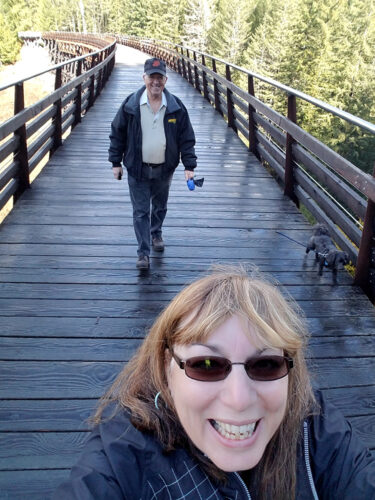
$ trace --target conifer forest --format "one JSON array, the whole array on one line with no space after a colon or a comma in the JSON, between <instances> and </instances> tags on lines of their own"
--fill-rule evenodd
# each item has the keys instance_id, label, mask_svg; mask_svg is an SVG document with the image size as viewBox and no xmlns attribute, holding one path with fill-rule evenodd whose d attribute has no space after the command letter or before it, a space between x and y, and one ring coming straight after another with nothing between
<instances>
[{"instance_id":1,"label":"conifer forest","mask_svg":"<svg viewBox=\"0 0 375 500\"><path fill-rule=\"evenodd\" d=\"M375 118L375 0L0 0L0 64L10 64L16 61L20 46L17 36L18 31L72 31L134 35L182 44L215 56L261 75L267 76L373 123ZM307 130L365 171L372 173L375 162L375 137L337 119L304 104L298 109L298 122ZM279 95L262 84L256 91L259 97L280 112L285 112L285 95Z\"/></svg>"}]
</instances>

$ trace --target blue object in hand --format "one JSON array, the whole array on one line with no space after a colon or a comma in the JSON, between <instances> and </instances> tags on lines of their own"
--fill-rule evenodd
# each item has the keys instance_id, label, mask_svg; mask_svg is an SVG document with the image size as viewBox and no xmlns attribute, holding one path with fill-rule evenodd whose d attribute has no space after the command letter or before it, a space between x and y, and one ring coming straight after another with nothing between
<instances>
[{"instance_id":1,"label":"blue object in hand","mask_svg":"<svg viewBox=\"0 0 375 500\"><path fill-rule=\"evenodd\" d=\"M191 190L191 191L195 189L195 184L193 179L189 179L188 181L187 179L187 185L189 190Z\"/></svg>"}]
</instances>

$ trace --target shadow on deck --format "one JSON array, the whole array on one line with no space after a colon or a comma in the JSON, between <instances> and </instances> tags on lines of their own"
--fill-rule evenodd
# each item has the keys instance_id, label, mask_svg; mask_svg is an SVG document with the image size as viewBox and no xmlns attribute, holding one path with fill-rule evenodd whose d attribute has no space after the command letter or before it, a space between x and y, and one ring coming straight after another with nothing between
<instances>
[{"instance_id":1,"label":"shadow on deck","mask_svg":"<svg viewBox=\"0 0 375 500\"><path fill-rule=\"evenodd\" d=\"M174 176L164 234L167 246L163 255L151 255L151 271L142 274L135 269L136 249L126 177L122 182L114 181L107 158L108 138L110 123L124 97L140 86L144 55L126 47L119 47L116 68L96 104L18 203L0 228L0 498L47 499L57 484L67 476L88 435L87 419L97 400L138 346L156 315L182 287L217 262L253 264L278 280L304 310L311 330L311 364L317 383L343 411L368 445L375 450L375 313L371 304L345 271L340 272L336 287L328 270L319 278L312 253L306 259L303 247L283 235L306 244L312 228L290 201L284 197L278 185L215 111L185 80L171 71L167 87L184 100L197 135L198 174L205 177L204 189L188 191L181 166Z\"/></svg>"}]
</instances>

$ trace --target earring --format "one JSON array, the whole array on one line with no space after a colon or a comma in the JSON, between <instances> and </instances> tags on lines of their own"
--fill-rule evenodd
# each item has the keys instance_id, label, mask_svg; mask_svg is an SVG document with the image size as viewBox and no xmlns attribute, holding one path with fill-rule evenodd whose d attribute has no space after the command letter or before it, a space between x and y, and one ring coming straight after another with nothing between
<instances>
[{"instance_id":1,"label":"earring","mask_svg":"<svg viewBox=\"0 0 375 500\"><path fill-rule=\"evenodd\" d=\"M157 410L159 410L158 403L158 399L161 393L160 390L155 396L154 400L154 404Z\"/></svg>"}]
</instances>

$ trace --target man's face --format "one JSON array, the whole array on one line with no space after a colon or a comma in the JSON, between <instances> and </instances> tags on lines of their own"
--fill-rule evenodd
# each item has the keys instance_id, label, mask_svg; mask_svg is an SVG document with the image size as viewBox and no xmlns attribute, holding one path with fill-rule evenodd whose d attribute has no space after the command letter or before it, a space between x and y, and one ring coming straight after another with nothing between
<instances>
[{"instance_id":1,"label":"man's face","mask_svg":"<svg viewBox=\"0 0 375 500\"><path fill-rule=\"evenodd\" d=\"M167 77L162 75L158 73L154 73L150 75L143 74L143 77L146 87L149 99L154 99L161 98L162 93L164 89L167 79Z\"/></svg>"}]
</instances>

